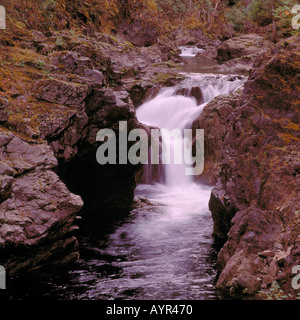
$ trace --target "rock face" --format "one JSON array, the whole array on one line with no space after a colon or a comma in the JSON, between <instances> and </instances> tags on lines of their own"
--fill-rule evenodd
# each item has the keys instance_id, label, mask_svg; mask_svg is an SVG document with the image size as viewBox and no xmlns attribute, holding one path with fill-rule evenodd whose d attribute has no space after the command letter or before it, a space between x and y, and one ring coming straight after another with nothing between
<instances>
[{"instance_id":1,"label":"rock face","mask_svg":"<svg viewBox=\"0 0 300 320\"><path fill-rule=\"evenodd\" d=\"M20 65L12 64L4 64L0 66L4 74L10 74L12 78L1 82L0 117L0 265L4 265L10 274L33 270L57 264L65 264L78 260L78 243L73 231L77 229L76 216L80 210L80 215L110 216L127 214L132 203L136 183L135 174L140 169L140 165L100 165L96 160L96 152L101 143L95 140L99 129L113 129L117 138L117 152L119 148L118 134L120 121L126 121L128 131L139 128L150 130L137 121L134 105L138 105L157 91L162 86L177 81L176 62L178 55L166 44L160 44L150 47L135 47L130 43L104 34L96 34L92 37L62 31L58 34L50 34L46 36L38 32L33 32L21 44L16 41L14 54L20 53ZM3 47L3 58L13 62L11 51Z\"/></svg>"},{"instance_id":2,"label":"rock face","mask_svg":"<svg viewBox=\"0 0 300 320\"><path fill-rule=\"evenodd\" d=\"M57 165L57 161L49 146L44 143L37 143L33 141L25 141L17 135L6 130L0 130L0 137L0 249L1 255L0 264L5 266L8 271L12 273L36 270L48 264L63 264L76 261L78 257L78 246L77 239L72 235L72 231L76 229L75 221L76 215L83 205L81 198L71 193L61 181L53 170Z\"/></svg>"},{"instance_id":3,"label":"rock face","mask_svg":"<svg viewBox=\"0 0 300 320\"><path fill-rule=\"evenodd\" d=\"M110 129L114 131L118 140L119 121L126 121L128 131L139 128L144 128L136 119L135 112L128 92L124 91L116 91L105 88L99 88L93 90L89 98L86 102L86 106L83 112L87 120L86 125L79 135L79 139L74 138L75 145L69 144L71 155L74 151L76 155L71 162L60 165L60 173L68 181L68 185L78 193L82 195L84 200L89 207L97 214L102 211L121 210L128 210L132 202L135 185L135 173L139 168L139 166L123 165L100 165L96 160L96 154L97 148L101 145L96 140L96 135L100 129ZM57 152L59 158L61 146L65 146L73 139L68 140L69 132L76 135L78 131L77 122L57 140L50 142Z\"/></svg>"},{"instance_id":4,"label":"rock face","mask_svg":"<svg viewBox=\"0 0 300 320\"><path fill-rule=\"evenodd\" d=\"M242 94L242 89L240 89L229 95L222 95L215 98L205 106L201 114L193 123L193 130L200 129L204 129L205 134L204 139L205 148L204 149L204 172L196 178L203 183L211 185L215 185L219 176L221 164L221 155L222 145L227 133L228 126L231 126L230 117L234 110Z\"/></svg>"},{"instance_id":5,"label":"rock face","mask_svg":"<svg viewBox=\"0 0 300 320\"><path fill-rule=\"evenodd\" d=\"M261 36L254 34L243 35L238 37L234 37L223 42L217 49L218 53L217 58L220 61L227 61L231 59L234 59L253 54L259 54L265 52L269 48L271 44Z\"/></svg>"},{"instance_id":6,"label":"rock face","mask_svg":"<svg viewBox=\"0 0 300 320\"><path fill-rule=\"evenodd\" d=\"M245 84L243 95L229 118L228 132L223 142L220 179L212 192L209 205L213 215L215 236L226 241L218 256L218 265L220 272L216 288L228 290L233 294L244 291L252 294L269 286L275 279L288 292L295 293L291 287L291 268L300 262L300 226L299 205L300 201L299 152L300 148L299 131L299 38L292 38L280 44L257 59L255 63L255 68L251 71L249 79Z\"/></svg>"},{"instance_id":7,"label":"rock face","mask_svg":"<svg viewBox=\"0 0 300 320\"><path fill-rule=\"evenodd\" d=\"M81 85L77 83L71 83L52 79L50 80L41 80L36 83L35 89L37 92L36 99L42 100L53 103L60 104L81 109L84 105L84 101L87 97L91 89L86 85Z\"/></svg>"},{"instance_id":8,"label":"rock face","mask_svg":"<svg viewBox=\"0 0 300 320\"><path fill-rule=\"evenodd\" d=\"M149 23L145 23L145 21L142 21L137 19L129 23L125 22L120 24L119 28L126 40L130 41L133 45L140 47L145 46L149 46L153 45L156 41L158 37L158 31L157 31L155 26L151 26L151 24Z\"/></svg>"},{"instance_id":9,"label":"rock face","mask_svg":"<svg viewBox=\"0 0 300 320\"><path fill-rule=\"evenodd\" d=\"M220 72L243 73L248 73L252 68L256 57L261 54L265 52L272 47L272 43L267 40L264 37L254 34L241 35L243 36L234 37L223 42L217 47L217 60L224 63L219 67Z\"/></svg>"}]
</instances>

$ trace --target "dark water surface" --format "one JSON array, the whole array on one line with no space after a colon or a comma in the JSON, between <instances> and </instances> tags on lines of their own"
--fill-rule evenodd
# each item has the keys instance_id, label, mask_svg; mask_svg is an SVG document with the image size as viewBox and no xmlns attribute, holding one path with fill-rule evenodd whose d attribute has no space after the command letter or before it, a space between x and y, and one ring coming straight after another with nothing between
<instances>
[{"instance_id":1,"label":"dark water surface","mask_svg":"<svg viewBox=\"0 0 300 320\"><path fill-rule=\"evenodd\" d=\"M79 300L87 299L100 300L122 299L127 300L166 300L170 299L183 300L200 300L217 299L214 286L216 276L215 265L216 252L211 235L212 227L211 215L207 207L207 202L210 192L210 188L193 184L184 189L180 188L171 189L161 184L139 185L136 190L136 196L140 199L136 208L122 222L114 223L112 233L105 234L105 229L94 224L92 228L83 224L79 239L81 259L72 269L64 272L45 272L35 276L25 275L13 280L9 279L6 297L16 299L56 299Z\"/></svg>"}]
</instances>

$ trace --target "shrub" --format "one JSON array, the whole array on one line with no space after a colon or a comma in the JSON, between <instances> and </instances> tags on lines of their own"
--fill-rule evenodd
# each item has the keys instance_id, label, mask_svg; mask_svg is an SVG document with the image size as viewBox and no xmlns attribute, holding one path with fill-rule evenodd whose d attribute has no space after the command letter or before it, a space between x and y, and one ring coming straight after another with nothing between
<instances>
[{"instance_id":1,"label":"shrub","mask_svg":"<svg viewBox=\"0 0 300 320\"><path fill-rule=\"evenodd\" d=\"M246 16L247 16L245 11L243 8L239 9L235 7L234 7L229 10L226 10L225 15L226 19L232 24L234 30L238 32L242 31Z\"/></svg>"}]
</instances>

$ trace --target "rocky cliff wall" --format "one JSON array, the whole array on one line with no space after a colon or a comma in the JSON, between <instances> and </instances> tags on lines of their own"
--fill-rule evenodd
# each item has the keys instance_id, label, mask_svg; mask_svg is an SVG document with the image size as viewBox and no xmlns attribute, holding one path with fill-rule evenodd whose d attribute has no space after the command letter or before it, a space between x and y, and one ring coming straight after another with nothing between
<instances>
[{"instance_id":1,"label":"rocky cliff wall","mask_svg":"<svg viewBox=\"0 0 300 320\"><path fill-rule=\"evenodd\" d=\"M299 38L293 38L282 42L267 52L257 58L244 89L243 95L227 118L229 124L226 128L226 135L222 144L220 177L212 192L209 205L214 219L214 235L226 242L219 253L217 262L220 272L216 288L228 290L233 294L244 292L252 294L261 289L267 289L275 279L288 292L294 293L291 284L291 268L300 262L300 237L299 194L300 184L299 171L300 167L299 114L299 60Z\"/></svg>"}]
</instances>

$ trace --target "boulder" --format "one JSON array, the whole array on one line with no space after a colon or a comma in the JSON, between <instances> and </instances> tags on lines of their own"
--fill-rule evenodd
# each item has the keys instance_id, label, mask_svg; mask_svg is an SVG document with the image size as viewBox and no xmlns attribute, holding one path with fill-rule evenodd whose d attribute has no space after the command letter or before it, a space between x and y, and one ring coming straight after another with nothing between
<instances>
[{"instance_id":1,"label":"boulder","mask_svg":"<svg viewBox=\"0 0 300 320\"><path fill-rule=\"evenodd\" d=\"M228 61L218 66L218 71L222 73L241 74L249 74L253 66L256 59L256 54L249 54L251 55L247 55L233 59L231 59Z\"/></svg>"},{"instance_id":2,"label":"boulder","mask_svg":"<svg viewBox=\"0 0 300 320\"><path fill-rule=\"evenodd\" d=\"M213 47L214 48L207 48L206 50L198 52L196 56L196 57L201 58L205 58L216 59L218 54L217 49Z\"/></svg>"},{"instance_id":3,"label":"boulder","mask_svg":"<svg viewBox=\"0 0 300 320\"><path fill-rule=\"evenodd\" d=\"M78 257L78 243L72 232L75 228L76 215L83 205L81 198L71 193L53 170L57 165L57 161L50 148L47 144L24 140L16 134L5 130L0 130L0 153L1 157L0 166L0 249L1 255L0 262L10 274L34 270L58 263L67 263L76 261Z\"/></svg>"},{"instance_id":4,"label":"boulder","mask_svg":"<svg viewBox=\"0 0 300 320\"><path fill-rule=\"evenodd\" d=\"M195 86L191 88L185 87L179 88L175 93L175 95L181 95L187 97L191 97L195 98L198 105L201 105L199 104L203 103L203 97L202 92L200 87Z\"/></svg>"},{"instance_id":5,"label":"boulder","mask_svg":"<svg viewBox=\"0 0 300 320\"><path fill-rule=\"evenodd\" d=\"M272 47L272 43L267 40L264 37L254 34L241 35L243 36L234 37L223 42L217 47L218 54L217 55L217 59L220 61L227 61L231 59L234 59L254 54L257 55L261 54L265 52Z\"/></svg>"}]
</instances>

